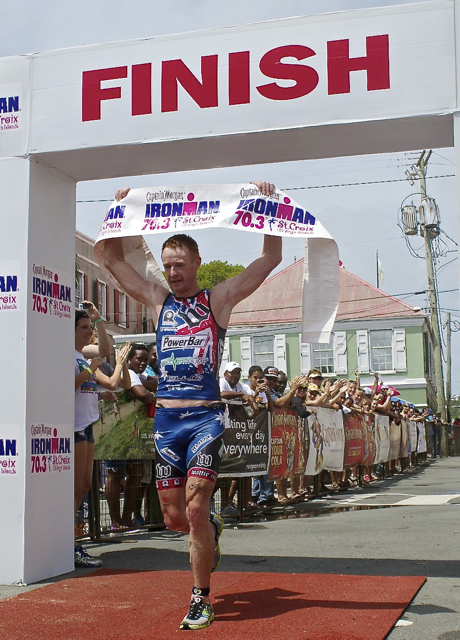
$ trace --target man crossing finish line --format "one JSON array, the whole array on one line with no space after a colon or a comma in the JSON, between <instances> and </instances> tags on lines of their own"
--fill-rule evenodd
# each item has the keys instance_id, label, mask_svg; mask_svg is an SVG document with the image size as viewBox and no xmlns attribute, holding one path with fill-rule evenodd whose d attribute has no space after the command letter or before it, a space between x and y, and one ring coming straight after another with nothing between
<instances>
[{"instance_id":1,"label":"man crossing finish line","mask_svg":"<svg viewBox=\"0 0 460 640\"><path fill-rule=\"evenodd\" d=\"M160 374L157 393L157 407L155 419L156 480L164 522L169 529L189 534L190 560L194 583L189 611L180 625L180 629L200 629L209 626L215 617L210 600L210 577L220 561L219 538L224 525L219 516L210 512L209 506L219 468L221 443L224 426L223 408L220 398L218 378L224 338L233 307L254 292L281 261L282 238L264 235L263 253L240 274L216 285L212 290L201 290L197 282L197 272L201 262L197 243L190 236L179 234L166 239L162 247L161 256L166 278L172 293L157 282L148 281L124 260L122 239L114 238L100 241L95 248L96 259L108 270L131 297L150 308L157 328L157 346ZM275 185L265 182L254 182L256 186L265 197L274 194ZM130 189L125 187L116 192L116 201L125 198Z\"/></svg>"}]
</instances>

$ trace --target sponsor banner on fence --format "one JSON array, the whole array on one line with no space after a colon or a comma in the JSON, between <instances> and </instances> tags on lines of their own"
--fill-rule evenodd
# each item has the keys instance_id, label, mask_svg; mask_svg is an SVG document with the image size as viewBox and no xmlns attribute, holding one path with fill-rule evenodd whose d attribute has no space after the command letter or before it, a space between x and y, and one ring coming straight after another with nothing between
<instances>
[{"instance_id":1,"label":"sponsor banner on fence","mask_svg":"<svg viewBox=\"0 0 460 640\"><path fill-rule=\"evenodd\" d=\"M364 438L364 426L357 414L351 413L344 414L343 420L345 440L345 445L343 466L345 469L362 464L365 453Z\"/></svg>"},{"instance_id":2,"label":"sponsor banner on fence","mask_svg":"<svg viewBox=\"0 0 460 640\"><path fill-rule=\"evenodd\" d=\"M363 425L364 443L364 456L361 464L365 466L374 465L376 451L375 436L375 418L374 414L364 414L359 417Z\"/></svg>"},{"instance_id":3,"label":"sponsor banner on fence","mask_svg":"<svg viewBox=\"0 0 460 640\"><path fill-rule=\"evenodd\" d=\"M399 457L404 458L408 456L408 437L409 439L408 430L408 423L406 419L401 419L401 437Z\"/></svg>"},{"instance_id":4,"label":"sponsor banner on fence","mask_svg":"<svg viewBox=\"0 0 460 640\"><path fill-rule=\"evenodd\" d=\"M249 418L243 406L228 404L226 410L226 423L223 437L222 452L219 476L229 476L236 477L264 475L268 473L270 453L270 413L266 410L260 411L258 415Z\"/></svg>"},{"instance_id":5,"label":"sponsor banner on fence","mask_svg":"<svg viewBox=\"0 0 460 640\"><path fill-rule=\"evenodd\" d=\"M396 424L393 420L390 423L390 441L389 456L389 460L394 460L398 458L400 454L401 442L401 425Z\"/></svg>"},{"instance_id":6,"label":"sponsor banner on fence","mask_svg":"<svg viewBox=\"0 0 460 640\"><path fill-rule=\"evenodd\" d=\"M131 392L123 391L117 395L117 401L99 401L100 418L93 426L95 441L95 460L155 459L154 425L154 419L147 416L146 405L134 399Z\"/></svg>"},{"instance_id":7,"label":"sponsor banner on fence","mask_svg":"<svg viewBox=\"0 0 460 640\"><path fill-rule=\"evenodd\" d=\"M427 451L427 446L426 433L425 422L419 422L418 424L417 422L418 433L418 437L417 452L420 453L426 453Z\"/></svg>"},{"instance_id":8,"label":"sponsor banner on fence","mask_svg":"<svg viewBox=\"0 0 460 640\"><path fill-rule=\"evenodd\" d=\"M305 434L306 432L305 419L300 417L294 409L274 409L272 416L270 469L269 473L270 480L279 479L301 474L305 473L306 459Z\"/></svg>"},{"instance_id":9,"label":"sponsor banner on fence","mask_svg":"<svg viewBox=\"0 0 460 640\"><path fill-rule=\"evenodd\" d=\"M375 463L385 462L389 460L390 440L389 417L381 414L375 414L375 426L376 448L376 452Z\"/></svg>"},{"instance_id":10,"label":"sponsor banner on fence","mask_svg":"<svg viewBox=\"0 0 460 640\"><path fill-rule=\"evenodd\" d=\"M344 439L343 416L342 411L335 411L331 409L317 408L314 413L307 418L308 423L310 447L309 448L305 474L310 475L315 475L324 469L335 471L339 471L343 470L344 449Z\"/></svg>"},{"instance_id":11,"label":"sponsor banner on fence","mask_svg":"<svg viewBox=\"0 0 460 640\"><path fill-rule=\"evenodd\" d=\"M418 429L417 427L418 423L414 421L410 420L408 422L409 432L410 452L414 454L417 450L418 436Z\"/></svg>"}]
</instances>

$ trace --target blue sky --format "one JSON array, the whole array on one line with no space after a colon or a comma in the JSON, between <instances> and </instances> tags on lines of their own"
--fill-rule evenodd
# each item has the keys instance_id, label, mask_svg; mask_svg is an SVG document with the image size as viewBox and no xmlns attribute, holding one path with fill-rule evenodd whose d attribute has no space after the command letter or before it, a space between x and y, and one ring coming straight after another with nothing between
<instances>
[{"instance_id":1,"label":"blue sky","mask_svg":"<svg viewBox=\"0 0 460 640\"><path fill-rule=\"evenodd\" d=\"M92 237L96 236L105 212L106 202L87 203L88 200L110 200L117 186L150 186L236 182L263 179L272 181L317 216L338 243L341 259L347 269L375 285L375 254L377 250L385 273L384 290L399 297L412 306L427 307L427 295L413 295L427 288L425 261L411 256L397 224L398 210L403 200L418 189L405 180L405 171L418 156L419 149L412 152L212 170L81 183L77 190L77 229ZM233 0L230 4L204 0L194 3L184 0L170 0L163 3L141 0L130 5L114 0L81 0L77 3L66 0L44 0L40 3L21 0L3 6L0 27L0 57L88 44L132 39L235 25L293 16L377 6L410 3L361 0L311 0L284 2L278 0L252 1ZM440 207L442 228L454 241L458 239L453 148L433 151L429 165L427 188ZM246 265L260 253L261 239L236 232L216 231L214 237L197 235L204 261L219 259ZM449 253L440 263L447 265L440 271L439 279L440 301L441 310L452 310L453 318L460 321L457 253ZM285 244L283 268L303 255L303 241L289 239ZM460 367L453 358L453 393L460 393ZM423 255L423 241L419 237L412 245ZM460 343L457 333L453 335L454 355ZM154 254L162 238L150 242ZM456 246L449 241L449 250Z\"/></svg>"}]
</instances>

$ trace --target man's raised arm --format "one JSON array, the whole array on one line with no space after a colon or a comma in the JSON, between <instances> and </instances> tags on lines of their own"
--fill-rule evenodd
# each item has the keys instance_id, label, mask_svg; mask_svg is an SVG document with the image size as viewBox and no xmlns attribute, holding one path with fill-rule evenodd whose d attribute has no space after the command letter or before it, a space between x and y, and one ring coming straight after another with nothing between
<instances>
[{"instance_id":1,"label":"man's raised arm","mask_svg":"<svg viewBox=\"0 0 460 640\"><path fill-rule=\"evenodd\" d=\"M162 304L168 292L166 288L157 283L151 282L142 277L130 264L125 261L121 237L99 241L93 250L97 261L109 271L130 297L152 309Z\"/></svg>"},{"instance_id":2,"label":"man's raised arm","mask_svg":"<svg viewBox=\"0 0 460 640\"><path fill-rule=\"evenodd\" d=\"M281 237L265 235L263 244L262 255L253 262L240 274L217 285L212 289L212 304L213 312L219 325L226 328L233 308L236 304L250 295L259 287L275 267L279 265L282 259L282 241ZM272 183L258 181L253 183L263 195L270 196L275 192L275 187Z\"/></svg>"},{"instance_id":3,"label":"man's raised arm","mask_svg":"<svg viewBox=\"0 0 460 640\"><path fill-rule=\"evenodd\" d=\"M94 254L99 264L104 266L113 276L130 297L150 308L158 315L159 310L169 292L167 289L158 283L149 281L142 277L124 258L123 246L121 238L114 238L101 241L94 247ZM117 190L115 194L115 198L117 202L125 198L131 189L128 187L124 187Z\"/></svg>"}]
</instances>

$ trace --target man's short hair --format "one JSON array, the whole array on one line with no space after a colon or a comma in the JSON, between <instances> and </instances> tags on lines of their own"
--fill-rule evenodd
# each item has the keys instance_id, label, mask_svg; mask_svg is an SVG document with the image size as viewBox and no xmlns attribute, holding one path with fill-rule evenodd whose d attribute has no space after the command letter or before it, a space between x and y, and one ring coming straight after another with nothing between
<instances>
[{"instance_id":1,"label":"man's short hair","mask_svg":"<svg viewBox=\"0 0 460 640\"><path fill-rule=\"evenodd\" d=\"M175 250L179 247L185 247L192 253L199 257L199 250L197 242L190 236L186 234L175 234L167 239L162 245L161 254L165 248L171 248Z\"/></svg>"},{"instance_id":2,"label":"man's short hair","mask_svg":"<svg viewBox=\"0 0 460 640\"><path fill-rule=\"evenodd\" d=\"M130 359L135 355L136 351L144 351L148 353L147 345L139 343L135 343L131 345L131 348L128 354L128 359Z\"/></svg>"},{"instance_id":3,"label":"man's short hair","mask_svg":"<svg viewBox=\"0 0 460 640\"><path fill-rule=\"evenodd\" d=\"M258 371L263 374L263 372L262 368L258 365L253 365L249 368L248 373L248 377L250 377L252 376L254 372Z\"/></svg>"}]
</instances>

